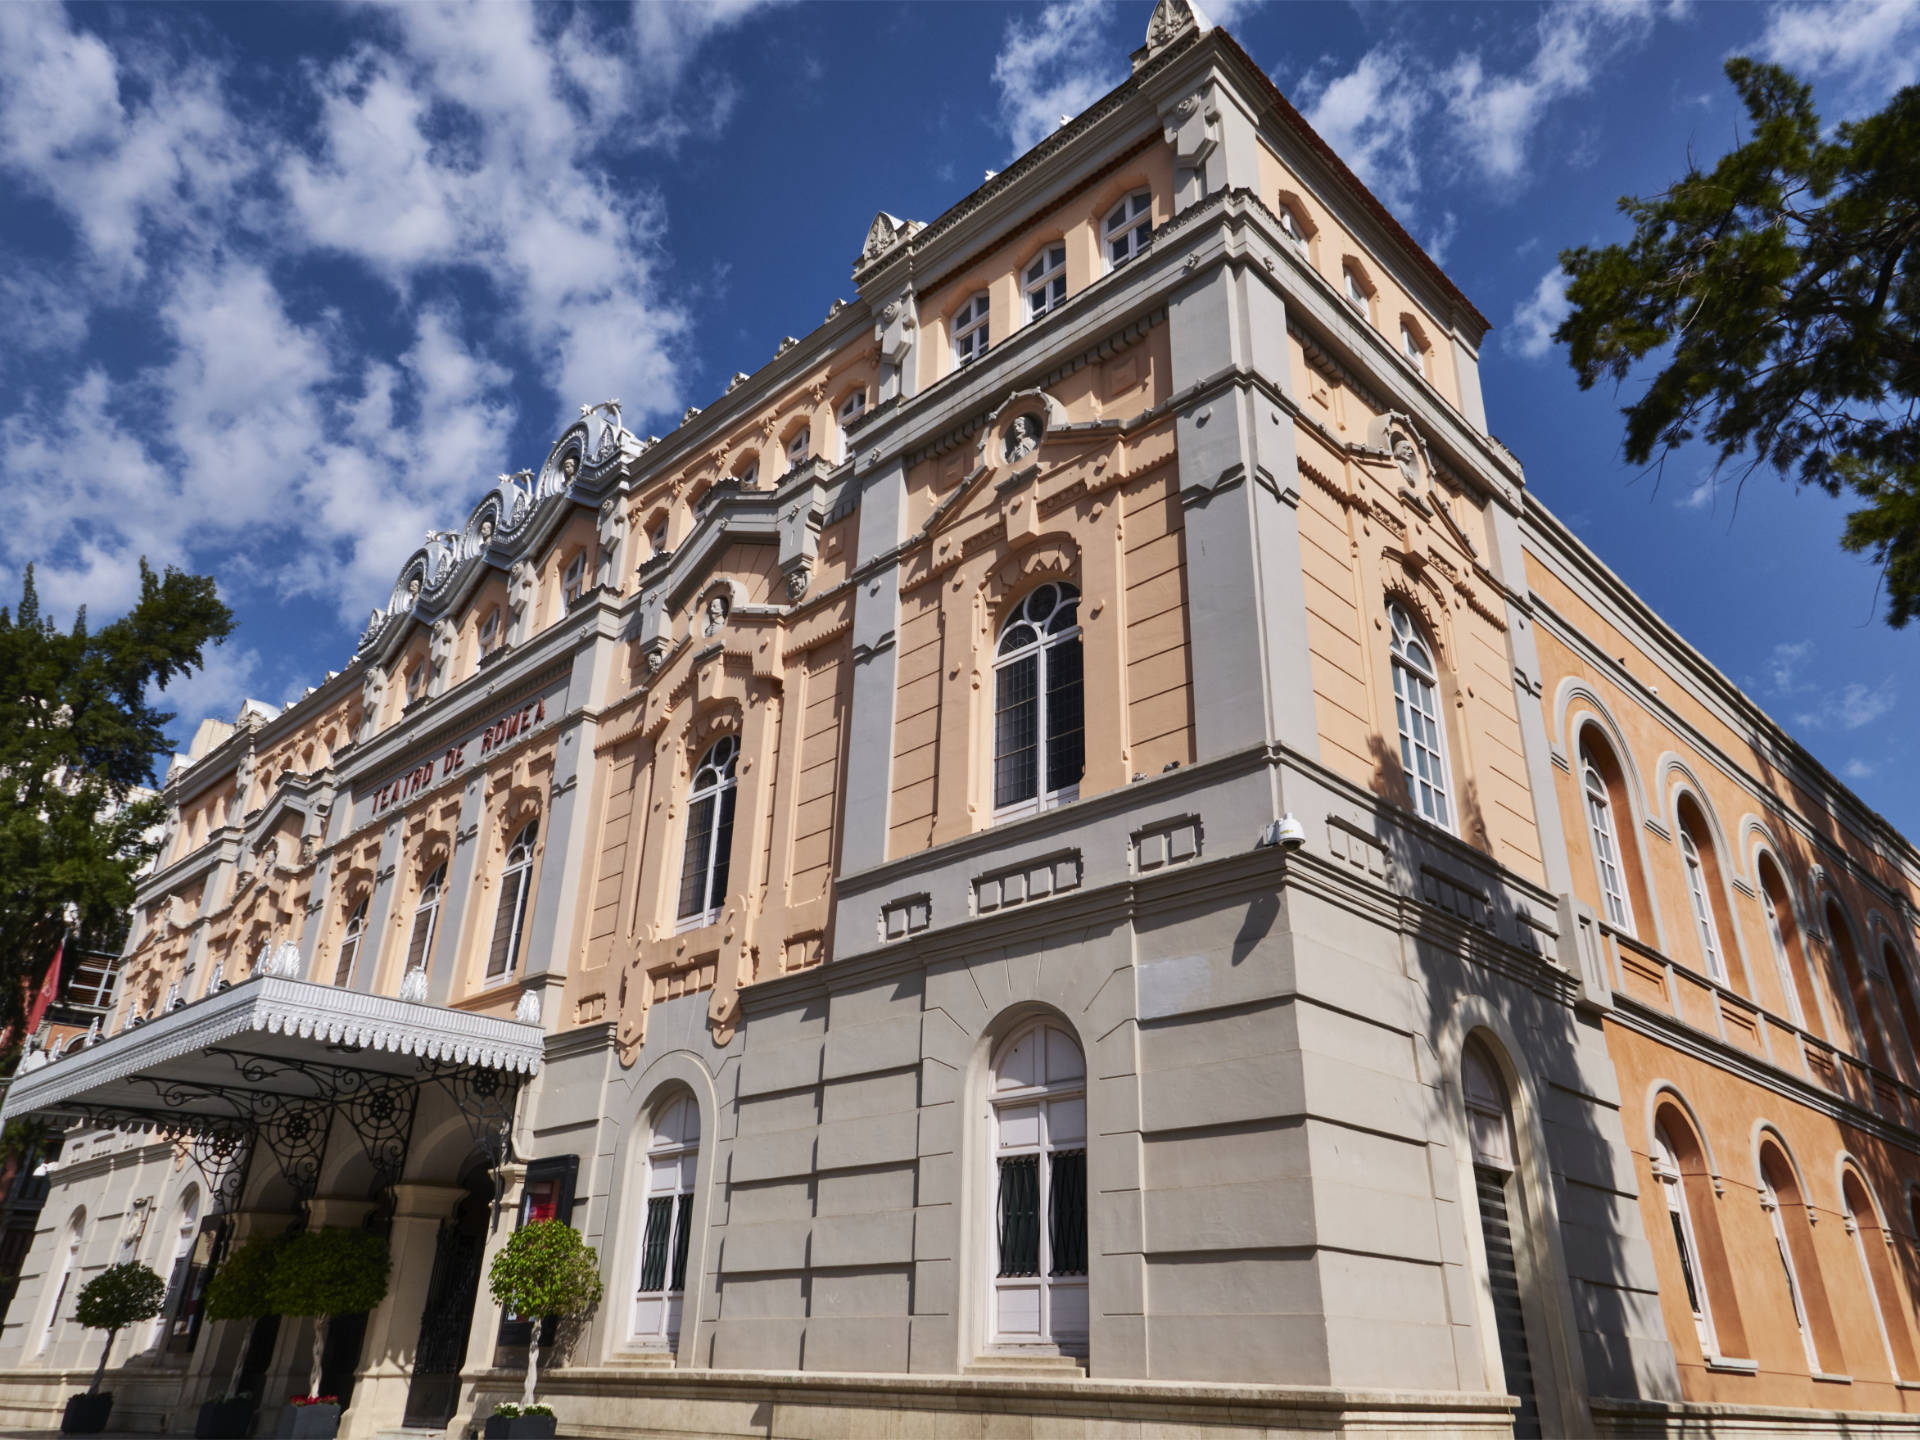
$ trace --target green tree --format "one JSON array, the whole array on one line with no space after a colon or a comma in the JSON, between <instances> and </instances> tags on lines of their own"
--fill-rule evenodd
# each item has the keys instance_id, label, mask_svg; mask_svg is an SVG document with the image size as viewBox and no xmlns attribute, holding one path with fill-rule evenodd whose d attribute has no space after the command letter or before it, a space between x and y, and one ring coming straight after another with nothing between
<instances>
[{"instance_id":1,"label":"green tree","mask_svg":"<svg viewBox=\"0 0 1920 1440\"><path fill-rule=\"evenodd\" d=\"M235 1248L221 1262L206 1286L202 1312L207 1320L254 1320L276 1313L272 1301L272 1279L281 1241L270 1237L254 1237ZM232 1400L238 1393L239 1383L246 1361L248 1346L243 1340L225 1397Z\"/></svg>"},{"instance_id":2,"label":"green tree","mask_svg":"<svg viewBox=\"0 0 1920 1440\"><path fill-rule=\"evenodd\" d=\"M324 1344L330 1317L372 1310L384 1297L388 1287L389 1251L386 1238L370 1232L337 1228L307 1230L282 1242L272 1266L265 1293L274 1314L315 1318L309 1396L319 1394Z\"/></svg>"},{"instance_id":3,"label":"green tree","mask_svg":"<svg viewBox=\"0 0 1920 1440\"><path fill-rule=\"evenodd\" d=\"M135 1260L112 1265L88 1282L77 1295L75 1317L83 1327L105 1329L108 1335L88 1393L97 1395L113 1342L122 1328L156 1318L165 1299L166 1284L156 1272Z\"/></svg>"},{"instance_id":4,"label":"green tree","mask_svg":"<svg viewBox=\"0 0 1920 1440\"><path fill-rule=\"evenodd\" d=\"M159 799L125 804L133 786L151 782L157 762L171 750L164 728L175 718L148 697L201 665L206 645L219 643L231 632L232 618L209 577L187 575L171 568L158 576L142 561L140 599L122 618L90 633L83 606L69 630L60 630L42 613L29 566L16 612L0 607L0 1024L20 1022L27 993L43 974L65 938L74 950L115 951L134 897L134 874L154 853L143 836L164 814Z\"/></svg>"},{"instance_id":5,"label":"green tree","mask_svg":"<svg viewBox=\"0 0 1920 1440\"><path fill-rule=\"evenodd\" d=\"M1903 89L1878 113L1823 133L1810 88L1780 67L1735 57L1724 68L1751 117L1751 136L1706 171L1693 166L1663 194L1619 201L1635 230L1627 243L1562 252L1572 310L1557 332L1584 389L1606 375L1623 382L1641 360L1657 355L1661 365L1641 397L1624 408L1626 457L1642 465L1697 437L1717 448L1720 465L1745 455L1747 473L1766 465L1794 483L1857 498L1841 540L1847 550L1870 555L1881 568L1891 626L1902 627L1920 614L1920 86Z\"/></svg>"},{"instance_id":6,"label":"green tree","mask_svg":"<svg viewBox=\"0 0 1920 1440\"><path fill-rule=\"evenodd\" d=\"M596 1249L583 1243L577 1231L560 1220L534 1221L515 1232L496 1256L488 1272L491 1297L511 1315L526 1317L532 1322L522 1405L534 1403L542 1321L548 1317L567 1318L589 1313L603 1295Z\"/></svg>"}]
</instances>

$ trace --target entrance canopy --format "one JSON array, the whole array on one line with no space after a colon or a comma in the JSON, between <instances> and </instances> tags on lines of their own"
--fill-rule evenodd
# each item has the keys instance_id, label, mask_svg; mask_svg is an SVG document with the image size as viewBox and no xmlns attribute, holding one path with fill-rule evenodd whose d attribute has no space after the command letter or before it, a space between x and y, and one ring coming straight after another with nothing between
<instances>
[{"instance_id":1,"label":"entrance canopy","mask_svg":"<svg viewBox=\"0 0 1920 1440\"><path fill-rule=\"evenodd\" d=\"M464 1086L484 1075L513 1089L540 1067L544 1036L540 1025L457 1011L287 978L262 975L61 1059L15 1075L6 1093L0 1123L31 1114L122 1124L148 1124L164 1132L187 1134L259 1126L286 1109L345 1105L364 1093L433 1081Z\"/></svg>"}]
</instances>

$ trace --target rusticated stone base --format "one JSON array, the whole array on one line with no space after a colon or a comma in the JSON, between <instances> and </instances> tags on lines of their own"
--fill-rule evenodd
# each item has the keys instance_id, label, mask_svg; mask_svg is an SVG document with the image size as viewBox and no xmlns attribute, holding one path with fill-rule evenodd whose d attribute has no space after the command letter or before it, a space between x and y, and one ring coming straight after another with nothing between
<instances>
[{"instance_id":1,"label":"rusticated stone base","mask_svg":"<svg viewBox=\"0 0 1920 1440\"><path fill-rule=\"evenodd\" d=\"M657 1437L752 1437L757 1440L1080 1440L1170 1440L1269 1440L1278 1436L1396 1435L1438 1440L1511 1435L1508 1396L1168 1382L741 1371L571 1368L541 1377L540 1399L553 1405L567 1440L653 1440ZM501 1371L480 1377L471 1414L486 1415L497 1400L518 1397L520 1376Z\"/></svg>"}]
</instances>

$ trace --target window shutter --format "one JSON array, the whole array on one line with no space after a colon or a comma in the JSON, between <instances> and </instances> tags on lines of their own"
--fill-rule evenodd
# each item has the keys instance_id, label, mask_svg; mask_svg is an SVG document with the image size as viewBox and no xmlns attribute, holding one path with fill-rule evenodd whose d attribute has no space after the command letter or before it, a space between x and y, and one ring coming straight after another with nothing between
<instances>
[{"instance_id":1,"label":"window shutter","mask_svg":"<svg viewBox=\"0 0 1920 1440\"><path fill-rule=\"evenodd\" d=\"M349 983L360 938L356 935L343 941L339 953L334 980L335 986L344 987Z\"/></svg>"},{"instance_id":2,"label":"window shutter","mask_svg":"<svg viewBox=\"0 0 1920 1440\"><path fill-rule=\"evenodd\" d=\"M674 1199L671 1195L649 1198L643 1240L643 1255L639 1288L643 1293L665 1290L669 1246L674 1208Z\"/></svg>"},{"instance_id":3,"label":"window shutter","mask_svg":"<svg viewBox=\"0 0 1920 1440\"><path fill-rule=\"evenodd\" d=\"M1078 637L1054 645L1046 651L1048 732L1046 789L1050 793L1078 783L1084 772L1083 690L1083 651Z\"/></svg>"},{"instance_id":4,"label":"window shutter","mask_svg":"<svg viewBox=\"0 0 1920 1440\"><path fill-rule=\"evenodd\" d=\"M1055 1151L1050 1157L1049 1215L1050 1275L1085 1275L1087 1268L1086 1158L1085 1150Z\"/></svg>"},{"instance_id":5,"label":"window shutter","mask_svg":"<svg viewBox=\"0 0 1920 1440\"><path fill-rule=\"evenodd\" d=\"M1513 1421L1514 1437L1537 1437L1542 1434L1523 1313L1505 1191L1505 1174L1491 1167L1475 1165L1474 1171L1497 1339L1501 1355L1506 1388L1521 1401Z\"/></svg>"},{"instance_id":6,"label":"window shutter","mask_svg":"<svg viewBox=\"0 0 1920 1440\"><path fill-rule=\"evenodd\" d=\"M669 1287L673 1291L684 1291L689 1250L691 1209L693 1197L691 1193L684 1193L677 1197L678 1201L675 1228L675 1237Z\"/></svg>"},{"instance_id":7,"label":"window shutter","mask_svg":"<svg viewBox=\"0 0 1920 1440\"><path fill-rule=\"evenodd\" d=\"M1003 1156L999 1163L999 1276L1037 1276L1039 1267L1038 1244L1039 1239L1038 1160L1037 1155Z\"/></svg>"},{"instance_id":8,"label":"window shutter","mask_svg":"<svg viewBox=\"0 0 1920 1440\"><path fill-rule=\"evenodd\" d=\"M416 910L408 951L407 970L419 968L423 965L430 946L437 913L437 903Z\"/></svg>"},{"instance_id":9,"label":"window shutter","mask_svg":"<svg viewBox=\"0 0 1920 1440\"><path fill-rule=\"evenodd\" d=\"M486 973L490 980L510 973L517 948L517 924L521 898L529 871L523 868L504 876L496 913L496 920Z\"/></svg>"}]
</instances>

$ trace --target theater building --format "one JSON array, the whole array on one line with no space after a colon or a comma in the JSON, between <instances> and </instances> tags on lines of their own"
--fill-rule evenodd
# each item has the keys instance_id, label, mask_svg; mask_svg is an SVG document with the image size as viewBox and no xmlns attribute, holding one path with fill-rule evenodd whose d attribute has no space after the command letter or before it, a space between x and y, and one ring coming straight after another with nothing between
<instances>
[{"instance_id":1,"label":"theater building","mask_svg":"<svg viewBox=\"0 0 1920 1440\"><path fill-rule=\"evenodd\" d=\"M1910 1433L1920 1375L1920 1011L1912 974L1920 858L1540 507L1486 421L1476 357L1489 325L1223 31L1162 0L1128 81L931 223L875 218L843 303L664 437L633 435L608 402L409 559L349 666L279 713L257 707L170 775L168 848L144 883L104 1037L14 1077L4 1113L72 1123L0 1343L0 1420L45 1428L98 1354L70 1312L87 1275L135 1256L171 1278L167 1312L115 1351L116 1428L181 1430L239 1367L267 1434L305 1379L306 1322L204 1322L197 1296L221 1246L300 1225L372 1225L394 1238L388 1299L334 1331L326 1362L348 1437L466 1433L517 1388L528 1328L491 1307L477 1278L517 1223L561 1217L598 1249L606 1297L541 1380L567 1435L877 1435Z\"/></svg>"}]
</instances>

